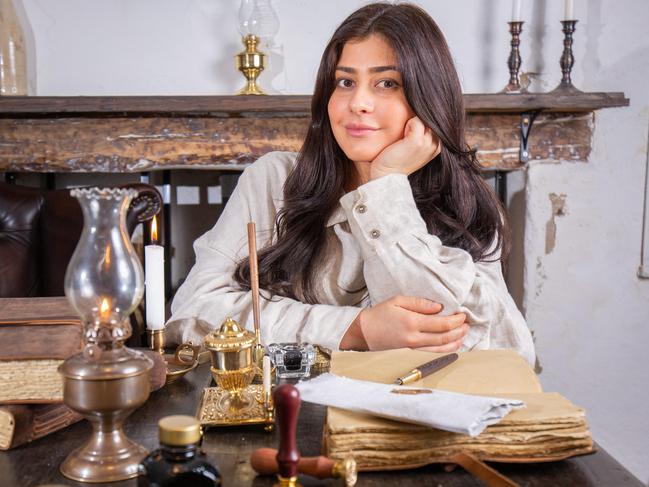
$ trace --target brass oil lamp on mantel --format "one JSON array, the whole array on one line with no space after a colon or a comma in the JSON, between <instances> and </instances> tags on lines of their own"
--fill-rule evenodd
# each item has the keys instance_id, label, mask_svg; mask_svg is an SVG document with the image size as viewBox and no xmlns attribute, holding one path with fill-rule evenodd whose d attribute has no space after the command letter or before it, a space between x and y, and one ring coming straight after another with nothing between
<instances>
[{"instance_id":1,"label":"brass oil lamp on mantel","mask_svg":"<svg viewBox=\"0 0 649 487\"><path fill-rule=\"evenodd\" d=\"M78 244L67 269L64 285L66 295L85 325L85 347L83 352L69 358L60 366L59 371L63 377L64 401L67 406L85 416L92 423L93 431L87 443L69 454L60 467L61 473L68 478L82 482L113 482L137 476L139 462L148 452L144 448L128 439L121 428L128 415L147 400L150 392L150 372L154 363L143 354L126 348L123 343L132 333L128 319L142 298L144 286L142 267L135 253L125 227L126 213L130 202L137 194L136 190L113 188L73 189L70 194L78 199L84 215L84 227Z\"/></svg>"},{"instance_id":2,"label":"brass oil lamp on mantel","mask_svg":"<svg viewBox=\"0 0 649 487\"><path fill-rule=\"evenodd\" d=\"M257 49L262 39L271 39L279 30L279 21L270 0L241 0L239 12L239 29L245 49L235 56L236 67L243 74L247 81L246 85L236 94L243 95L262 95L266 94L257 84L257 78L266 66L266 55Z\"/></svg>"}]
</instances>

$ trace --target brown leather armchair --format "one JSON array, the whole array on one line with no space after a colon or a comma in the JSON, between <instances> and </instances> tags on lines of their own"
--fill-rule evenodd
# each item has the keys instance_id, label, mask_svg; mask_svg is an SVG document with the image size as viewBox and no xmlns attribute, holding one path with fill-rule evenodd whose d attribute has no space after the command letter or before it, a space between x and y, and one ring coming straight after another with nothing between
<instances>
[{"instance_id":1,"label":"brown leather armchair","mask_svg":"<svg viewBox=\"0 0 649 487\"><path fill-rule=\"evenodd\" d=\"M19 297L60 296L64 295L63 283L66 269L79 239L83 226L83 217L78 201L69 195L69 190L47 190L0 183L0 297ZM137 224L152 219L160 210L162 203L161 196L152 185L135 183L120 186L137 189L140 193L131 203L127 216L127 230L131 235Z\"/></svg>"}]
</instances>

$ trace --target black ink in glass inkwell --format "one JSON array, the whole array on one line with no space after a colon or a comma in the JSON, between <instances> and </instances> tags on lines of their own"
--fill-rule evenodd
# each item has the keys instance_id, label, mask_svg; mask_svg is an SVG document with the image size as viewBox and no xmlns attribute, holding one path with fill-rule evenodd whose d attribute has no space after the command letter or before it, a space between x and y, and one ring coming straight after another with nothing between
<instances>
[{"instance_id":1,"label":"black ink in glass inkwell","mask_svg":"<svg viewBox=\"0 0 649 487\"><path fill-rule=\"evenodd\" d=\"M140 463L139 468L138 487L210 487L221 486L221 477L217 468L210 463L199 447L202 435L200 425L197 419L190 416L176 415L162 418L158 423L159 431L160 448L152 452Z\"/></svg>"},{"instance_id":2,"label":"black ink in glass inkwell","mask_svg":"<svg viewBox=\"0 0 649 487\"><path fill-rule=\"evenodd\" d=\"M268 352L271 359L276 368L276 375L277 379L282 379L293 378L304 379L309 377L311 373L311 366L315 363L316 354L314 346L307 343L271 343L268 347Z\"/></svg>"}]
</instances>

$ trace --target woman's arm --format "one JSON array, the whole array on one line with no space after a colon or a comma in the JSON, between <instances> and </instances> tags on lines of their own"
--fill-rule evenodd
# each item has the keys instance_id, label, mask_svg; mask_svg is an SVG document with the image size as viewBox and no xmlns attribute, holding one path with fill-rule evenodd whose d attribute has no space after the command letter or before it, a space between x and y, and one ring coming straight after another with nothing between
<instances>
[{"instance_id":1,"label":"woman's arm","mask_svg":"<svg viewBox=\"0 0 649 487\"><path fill-rule=\"evenodd\" d=\"M390 174L370 181L344 196L340 201L347 215L352 232L361 246L364 259L364 275L372 303L378 303L396 295L423 297L443 305L442 314L465 313L471 326L464 342L464 349L510 347L516 349L530 362L534 362L534 348L527 325L508 292L500 268L500 261L474 263L472 257L462 249L444 246L438 237L429 234L416 206L407 176L403 174Z\"/></svg>"},{"instance_id":2,"label":"woman's arm","mask_svg":"<svg viewBox=\"0 0 649 487\"><path fill-rule=\"evenodd\" d=\"M204 336L213 329L218 328L227 316L231 316L247 328L253 329L251 291L242 291L232 277L238 262L248 255L246 225L248 221L255 221L258 229L257 239L259 248L265 246L271 238L282 185L288 171L292 165L292 155L285 153L271 153L261 158L243 173L234 192L216 225L193 243L197 261L174 297L171 310L172 315L167 326L169 339L176 342L191 340L195 343L201 343ZM352 306L308 305L292 299L275 297L270 301L262 298L260 302L262 339L264 343L287 341L304 341L337 350L344 334L361 309Z\"/></svg>"}]
</instances>

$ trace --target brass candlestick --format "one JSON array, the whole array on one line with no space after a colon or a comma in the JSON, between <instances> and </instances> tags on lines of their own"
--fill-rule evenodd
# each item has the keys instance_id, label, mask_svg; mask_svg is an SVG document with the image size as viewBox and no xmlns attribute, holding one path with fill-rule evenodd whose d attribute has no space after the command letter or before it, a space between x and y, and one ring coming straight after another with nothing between
<instances>
[{"instance_id":1,"label":"brass candlestick","mask_svg":"<svg viewBox=\"0 0 649 487\"><path fill-rule=\"evenodd\" d=\"M573 39L573 34L576 29L577 20L562 20L561 22L563 27L562 30L564 34L564 48L560 60L560 64L562 72L562 78L560 84L550 93L555 93L559 94L564 93L581 93L581 91L574 86L571 81L571 71L574 64L574 57L572 49Z\"/></svg>"},{"instance_id":2,"label":"brass candlestick","mask_svg":"<svg viewBox=\"0 0 649 487\"><path fill-rule=\"evenodd\" d=\"M247 81L247 85L236 94L240 95L266 95L257 85L256 80L259 75L265 68L265 54L257 50L259 39L256 35L248 34L242 40L243 44L245 45L246 49L235 56L236 64L237 69L242 72Z\"/></svg>"},{"instance_id":3,"label":"brass candlestick","mask_svg":"<svg viewBox=\"0 0 649 487\"><path fill-rule=\"evenodd\" d=\"M520 43L520 36L522 29L523 21L512 21L508 23L511 36L511 48L508 60L508 66L510 74L509 82L501 92L504 93L520 93L524 91L521 88L519 77L519 71L521 64L521 58L519 49Z\"/></svg>"},{"instance_id":4,"label":"brass candlestick","mask_svg":"<svg viewBox=\"0 0 649 487\"><path fill-rule=\"evenodd\" d=\"M151 330L147 329L147 333L149 340L149 348L154 351L164 356L165 338L165 329Z\"/></svg>"}]
</instances>

